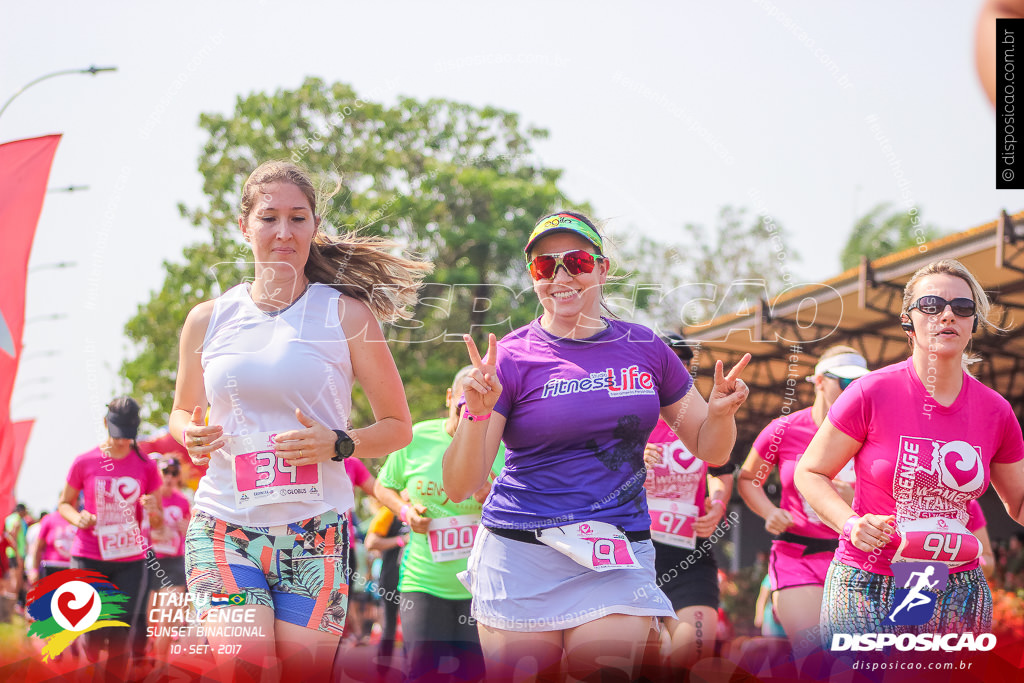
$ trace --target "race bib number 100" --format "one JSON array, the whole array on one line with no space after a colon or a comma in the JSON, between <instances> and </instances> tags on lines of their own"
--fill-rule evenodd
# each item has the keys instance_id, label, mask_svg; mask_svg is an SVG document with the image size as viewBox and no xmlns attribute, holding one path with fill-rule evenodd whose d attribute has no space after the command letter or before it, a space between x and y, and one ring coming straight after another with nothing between
<instances>
[{"instance_id":1,"label":"race bib number 100","mask_svg":"<svg viewBox=\"0 0 1024 683\"><path fill-rule=\"evenodd\" d=\"M274 439L276 433L266 432L228 438L226 450L232 455L235 484L236 504L242 509L270 503L323 500L321 464L295 466L276 456Z\"/></svg>"},{"instance_id":2,"label":"race bib number 100","mask_svg":"<svg viewBox=\"0 0 1024 683\"><path fill-rule=\"evenodd\" d=\"M436 562L455 560L469 557L474 543L480 518L473 515L462 515L431 520L428 529L428 539L432 559Z\"/></svg>"}]
</instances>

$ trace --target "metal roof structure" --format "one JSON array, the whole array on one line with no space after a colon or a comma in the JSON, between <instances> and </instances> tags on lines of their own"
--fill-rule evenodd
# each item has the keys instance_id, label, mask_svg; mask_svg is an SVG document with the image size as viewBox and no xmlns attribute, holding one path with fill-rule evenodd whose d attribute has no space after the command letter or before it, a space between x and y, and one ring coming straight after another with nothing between
<instances>
[{"instance_id":1,"label":"metal roof structure","mask_svg":"<svg viewBox=\"0 0 1024 683\"><path fill-rule=\"evenodd\" d=\"M813 401L813 386L804 380L812 371L818 355L831 345L846 344L860 351L874 370L909 357L908 338L899 326L903 287L916 270L937 259L956 258L972 272L989 294L993 304L990 319L1006 333L980 329L968 350L983 358L971 368L976 377L1008 399L1019 419L1024 418L1024 280L1024 210L1011 217L1004 211L998 220L872 261L867 261L823 283L795 287L738 313L722 315L703 325L683 327L683 336L699 344L691 367L703 396L711 391L714 363L721 358L727 370L747 352L754 356L743 375L751 394L737 414L737 449L733 461L741 461L756 436L774 418L810 405Z\"/></svg>"},{"instance_id":2,"label":"metal roof structure","mask_svg":"<svg viewBox=\"0 0 1024 683\"><path fill-rule=\"evenodd\" d=\"M1024 415L1024 210L1010 217L1004 210L997 220L872 261L842 273L823 283L794 287L735 314L719 316L704 324L684 327L681 333L692 342L699 342L691 367L701 394L707 396L712 388L714 363L721 358L727 370L748 352L754 356L742 375L751 393L736 415L738 433L732 461L741 464L758 434L775 418L813 404L813 386L804 379L811 374L818 356L831 345L844 344L861 351L872 370L904 360L910 353L907 337L898 324L904 286L916 270L940 258L956 258L974 274L991 298L990 320L1005 331L978 330L968 350L982 359L971 367L976 377L1008 399L1020 421ZM767 550L773 537L764 532L762 520L749 511L734 492L732 508L742 517L730 536L735 549L729 566L733 569L753 563L756 552ZM994 491L990 488L981 499L991 537L996 540L1019 532L1020 527L1009 518ZM773 485L769 495L778 496Z\"/></svg>"}]
</instances>

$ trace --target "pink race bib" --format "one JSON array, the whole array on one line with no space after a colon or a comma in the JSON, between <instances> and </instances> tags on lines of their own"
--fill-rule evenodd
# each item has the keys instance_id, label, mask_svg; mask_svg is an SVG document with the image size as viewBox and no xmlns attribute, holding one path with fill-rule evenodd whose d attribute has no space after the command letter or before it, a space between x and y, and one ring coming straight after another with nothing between
<instances>
[{"instance_id":1,"label":"pink race bib","mask_svg":"<svg viewBox=\"0 0 1024 683\"><path fill-rule=\"evenodd\" d=\"M922 561L939 562L955 567L973 561L981 556L982 548L979 539L957 520L937 517L897 522L897 530L901 540L892 562Z\"/></svg>"},{"instance_id":2,"label":"pink race bib","mask_svg":"<svg viewBox=\"0 0 1024 683\"><path fill-rule=\"evenodd\" d=\"M431 520L428 529L428 541L432 558L436 562L440 562L466 558L470 555L477 533L480 517L471 515L462 515Z\"/></svg>"},{"instance_id":3,"label":"pink race bib","mask_svg":"<svg viewBox=\"0 0 1024 683\"><path fill-rule=\"evenodd\" d=\"M623 532L611 524L598 521L591 521L545 529L537 531L537 539L572 559L582 566L601 572L616 569L634 569L643 567L637 560L630 543Z\"/></svg>"},{"instance_id":4,"label":"pink race bib","mask_svg":"<svg viewBox=\"0 0 1024 683\"><path fill-rule=\"evenodd\" d=\"M270 503L323 500L321 464L295 466L276 456L274 439L276 433L266 432L227 439L226 451L232 456L236 491L236 504L241 508L253 507Z\"/></svg>"},{"instance_id":5,"label":"pink race bib","mask_svg":"<svg viewBox=\"0 0 1024 683\"><path fill-rule=\"evenodd\" d=\"M684 503L680 501L649 497L648 506L651 519L651 533L652 539L665 544L688 549L695 549L696 535L693 525L700 512L695 505Z\"/></svg>"}]
</instances>

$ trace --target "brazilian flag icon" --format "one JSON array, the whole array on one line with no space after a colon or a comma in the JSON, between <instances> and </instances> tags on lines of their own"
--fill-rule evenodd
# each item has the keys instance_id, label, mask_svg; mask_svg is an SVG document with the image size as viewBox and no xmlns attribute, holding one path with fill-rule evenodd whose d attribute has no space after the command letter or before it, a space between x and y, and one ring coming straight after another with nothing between
<instances>
[{"instance_id":1,"label":"brazilian flag icon","mask_svg":"<svg viewBox=\"0 0 1024 683\"><path fill-rule=\"evenodd\" d=\"M237 606L246 604L247 598L247 593L243 592L242 593L230 594L228 597L228 603L232 605Z\"/></svg>"}]
</instances>

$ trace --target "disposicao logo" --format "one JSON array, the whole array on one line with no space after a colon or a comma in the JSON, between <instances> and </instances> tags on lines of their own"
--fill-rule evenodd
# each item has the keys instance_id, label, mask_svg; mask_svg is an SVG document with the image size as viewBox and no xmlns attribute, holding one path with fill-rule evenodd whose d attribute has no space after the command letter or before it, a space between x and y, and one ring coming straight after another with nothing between
<instances>
[{"instance_id":1,"label":"disposicao logo","mask_svg":"<svg viewBox=\"0 0 1024 683\"><path fill-rule=\"evenodd\" d=\"M893 609L886 617L886 622L899 625L923 625L932 618L937 594L945 589L949 574L948 567L942 563L924 562L892 563L895 584L904 586L895 590Z\"/></svg>"},{"instance_id":2,"label":"disposicao logo","mask_svg":"<svg viewBox=\"0 0 1024 683\"><path fill-rule=\"evenodd\" d=\"M43 660L53 659L71 644L77 637L86 632L107 627L129 627L128 623L118 620L124 614L129 597L118 591L117 587L102 574L93 570L71 569L58 572L43 579L27 596L28 615L34 620L28 632L47 641L42 650Z\"/></svg>"},{"instance_id":3,"label":"disposicao logo","mask_svg":"<svg viewBox=\"0 0 1024 683\"><path fill-rule=\"evenodd\" d=\"M882 622L888 627L901 626L920 626L929 622L934 613L937 594L945 590L949 576L949 569L945 564L934 562L898 562L891 565L895 584L903 588L896 588L892 608ZM941 634L927 633L878 633L854 634L834 633L831 644L831 651L881 651L889 646L901 651L938 651L949 652L972 651L989 651L996 646L996 635L986 633L958 632Z\"/></svg>"}]
</instances>

